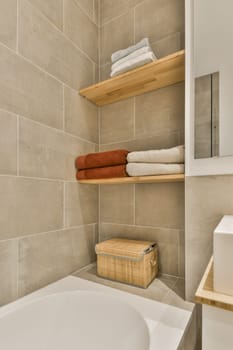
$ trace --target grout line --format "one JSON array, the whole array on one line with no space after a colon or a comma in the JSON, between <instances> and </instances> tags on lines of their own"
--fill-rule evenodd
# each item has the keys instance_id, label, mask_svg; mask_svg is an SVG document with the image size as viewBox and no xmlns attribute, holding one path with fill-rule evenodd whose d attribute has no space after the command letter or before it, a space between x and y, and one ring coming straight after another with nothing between
<instances>
[{"instance_id":1,"label":"grout line","mask_svg":"<svg viewBox=\"0 0 233 350\"><path fill-rule=\"evenodd\" d=\"M107 22L101 23L100 28L101 26L101 28L105 26L106 25L107 25L123 16L129 12L130 12L130 9L127 10L119 15L115 16L117 17L111 18L112 19L105 21Z\"/></svg>"},{"instance_id":2,"label":"grout line","mask_svg":"<svg viewBox=\"0 0 233 350\"><path fill-rule=\"evenodd\" d=\"M63 232L70 230L76 230L74 229L84 228L88 226L93 226L97 223L91 223L89 224L85 224L74 226L70 226L63 228L62 227L55 230L48 231L42 232L31 233L22 235L18 234L20 235L11 238L5 239L1 239L0 241L1 243L19 240L27 238L32 238L37 236L41 236L43 235L56 233Z\"/></svg>"},{"instance_id":3,"label":"grout line","mask_svg":"<svg viewBox=\"0 0 233 350\"><path fill-rule=\"evenodd\" d=\"M146 225L136 224L137 225L131 224L111 222L103 222L101 223L107 225L111 225L124 226L131 227L135 226L141 228L149 228L170 231L174 231L178 232L183 230L183 229L167 227L155 226L150 225Z\"/></svg>"},{"instance_id":4,"label":"grout line","mask_svg":"<svg viewBox=\"0 0 233 350\"><path fill-rule=\"evenodd\" d=\"M19 117L17 114L16 119L17 117L16 121L17 125L16 136L16 151L17 153L16 152L17 161L16 159L17 163L16 172L17 176L19 176L19 139L20 135L19 128Z\"/></svg>"},{"instance_id":5,"label":"grout line","mask_svg":"<svg viewBox=\"0 0 233 350\"><path fill-rule=\"evenodd\" d=\"M61 183L65 182L64 181L68 183L77 183L77 180L69 180L59 179L43 177L37 177L20 175L6 174L0 174L0 178L8 177L11 178L18 178L30 180L48 181L56 182Z\"/></svg>"}]
</instances>

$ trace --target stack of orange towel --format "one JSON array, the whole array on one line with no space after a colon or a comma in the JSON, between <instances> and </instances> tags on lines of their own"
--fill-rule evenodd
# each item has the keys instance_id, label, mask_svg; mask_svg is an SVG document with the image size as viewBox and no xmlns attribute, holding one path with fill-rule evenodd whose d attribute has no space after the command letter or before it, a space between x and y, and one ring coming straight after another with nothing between
<instances>
[{"instance_id":1,"label":"stack of orange towel","mask_svg":"<svg viewBox=\"0 0 233 350\"><path fill-rule=\"evenodd\" d=\"M111 151L96 153L92 153L85 155L77 157L75 163L77 171L76 176L78 180L90 179L113 178L120 177L124 177L128 176L126 170L127 156L129 152L126 150L115 150Z\"/></svg>"}]
</instances>

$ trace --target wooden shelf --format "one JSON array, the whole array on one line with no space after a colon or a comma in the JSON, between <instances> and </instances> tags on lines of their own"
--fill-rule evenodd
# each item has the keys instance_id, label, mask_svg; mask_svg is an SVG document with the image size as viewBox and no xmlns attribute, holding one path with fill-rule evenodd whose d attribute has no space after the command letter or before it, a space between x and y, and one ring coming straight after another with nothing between
<instances>
[{"instance_id":1,"label":"wooden shelf","mask_svg":"<svg viewBox=\"0 0 233 350\"><path fill-rule=\"evenodd\" d=\"M80 90L79 94L99 106L110 104L134 96L165 87L185 80L185 51L182 50L153 62L102 82Z\"/></svg>"},{"instance_id":2,"label":"wooden shelf","mask_svg":"<svg viewBox=\"0 0 233 350\"><path fill-rule=\"evenodd\" d=\"M212 257L207 267L199 286L197 291L195 295L195 301L198 303L216 307L226 310L233 311L233 296L227 295L220 293L214 291L213 286L213 257Z\"/></svg>"},{"instance_id":3,"label":"wooden shelf","mask_svg":"<svg viewBox=\"0 0 233 350\"><path fill-rule=\"evenodd\" d=\"M111 184L109 185L116 184L125 184L156 183L179 182L183 182L185 177L184 174L174 174L170 175L162 175L150 176L130 177L115 178L103 179L99 179L83 180L79 180L79 183L84 184L104 184L102 185Z\"/></svg>"}]
</instances>

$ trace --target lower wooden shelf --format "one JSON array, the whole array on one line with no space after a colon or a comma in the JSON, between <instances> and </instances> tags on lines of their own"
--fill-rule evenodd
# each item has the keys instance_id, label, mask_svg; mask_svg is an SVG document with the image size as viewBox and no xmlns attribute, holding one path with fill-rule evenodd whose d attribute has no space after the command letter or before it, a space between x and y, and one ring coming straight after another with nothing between
<instances>
[{"instance_id":1,"label":"lower wooden shelf","mask_svg":"<svg viewBox=\"0 0 233 350\"><path fill-rule=\"evenodd\" d=\"M109 185L116 184L129 184L150 183L157 183L178 182L183 182L186 175L182 174L172 174L170 175L164 175L148 176L128 177L116 178L100 179L80 180L79 179L79 183L84 184L111 184Z\"/></svg>"}]
</instances>

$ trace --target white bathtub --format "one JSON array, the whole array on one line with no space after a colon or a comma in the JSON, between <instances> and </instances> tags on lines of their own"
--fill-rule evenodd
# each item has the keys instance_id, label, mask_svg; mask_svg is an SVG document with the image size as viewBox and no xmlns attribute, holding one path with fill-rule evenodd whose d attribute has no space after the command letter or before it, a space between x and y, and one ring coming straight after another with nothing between
<instances>
[{"instance_id":1,"label":"white bathtub","mask_svg":"<svg viewBox=\"0 0 233 350\"><path fill-rule=\"evenodd\" d=\"M75 277L69 276L15 302L0 308L0 349L7 350L115 350L176 350L179 346L181 340L192 315L192 311L184 310L168 305L140 297Z\"/></svg>"}]
</instances>

